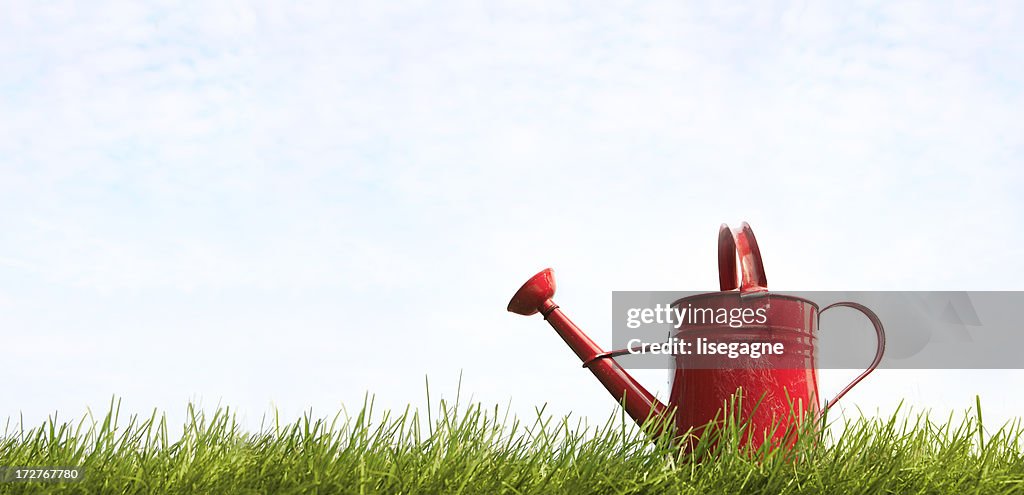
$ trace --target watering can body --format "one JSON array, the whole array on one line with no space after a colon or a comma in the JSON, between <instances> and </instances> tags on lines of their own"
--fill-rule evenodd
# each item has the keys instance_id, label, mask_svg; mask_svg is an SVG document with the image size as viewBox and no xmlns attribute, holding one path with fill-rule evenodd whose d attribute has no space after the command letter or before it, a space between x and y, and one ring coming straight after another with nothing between
<instances>
[{"instance_id":1,"label":"watering can body","mask_svg":"<svg viewBox=\"0 0 1024 495\"><path fill-rule=\"evenodd\" d=\"M693 431L696 440L707 426L723 420L725 414L731 414L750 424L755 445L768 440L774 445L796 442L794 425L808 416L813 416L820 411L817 374L814 364L814 344L817 331L818 309L814 303L796 298L766 295L753 299L744 299L738 292L722 292L696 296L677 301L673 304L734 309L765 310L767 323L736 328L720 325L699 325L676 331L675 336L690 342L711 341L720 345L741 344L781 344L786 351L781 354L765 354L755 358L748 355L675 355L668 402L675 406L675 426L679 432Z\"/></svg>"},{"instance_id":2,"label":"watering can body","mask_svg":"<svg viewBox=\"0 0 1024 495\"><path fill-rule=\"evenodd\" d=\"M711 322L678 326L674 337L690 342L713 342L719 344L782 343L786 352L777 354L727 356L723 354L675 354L668 404L661 403L615 361L614 356L625 354L629 350L603 351L573 323L552 300L556 285L550 268L537 274L520 289L509 304L508 311L526 315L540 312L556 331L613 396L622 402L628 414L641 426L657 417L659 426L670 420L677 434L689 434L688 446L699 439L706 429L722 422L728 413L748 426L748 439L755 448L766 442L776 446L795 442L794 427L802 420L826 410L877 367L884 352L884 332L880 320L867 307L851 302L836 303L821 310L814 302L802 298L769 292L758 246L749 225L733 231L723 224L719 236L719 267L721 291L687 297L674 302L675 307L709 307L752 312L762 311L765 316L760 322L736 327ZM834 307L847 307L862 312L874 325L878 339L875 359L868 368L822 407L820 402L815 357L815 344L820 313Z\"/></svg>"}]
</instances>

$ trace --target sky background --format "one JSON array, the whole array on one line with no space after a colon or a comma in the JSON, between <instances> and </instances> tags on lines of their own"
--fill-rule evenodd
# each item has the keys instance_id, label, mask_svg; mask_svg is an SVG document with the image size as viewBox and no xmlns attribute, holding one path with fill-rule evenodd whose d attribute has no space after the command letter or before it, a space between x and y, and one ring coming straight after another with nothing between
<instances>
[{"instance_id":1,"label":"sky background","mask_svg":"<svg viewBox=\"0 0 1024 495\"><path fill-rule=\"evenodd\" d=\"M546 402L549 412L604 420L616 405L539 316L527 319L505 312L507 301L524 280L548 265L557 269L559 305L600 344L609 344L612 290L715 290L717 226L749 221L757 234L772 290L1021 290L1023 273L1024 41L1020 3L758 2L749 3L437 2L94 2L0 3L0 373L4 378L0 414L34 424L54 413L71 420L119 395L125 410L149 412L154 406L180 418L189 399L206 406L231 405L250 426L274 406L286 417L357 407L368 391L382 408L425 404L424 376L435 394L453 397L461 373L463 398L510 405L524 417ZM879 371L843 399L845 411L891 412L899 401L944 412L967 409L979 393L993 420L1020 415L1024 401L1006 392L1024 381L1021 371ZM823 371L822 393L831 397L855 372ZM637 373L664 397L666 371Z\"/></svg>"}]
</instances>

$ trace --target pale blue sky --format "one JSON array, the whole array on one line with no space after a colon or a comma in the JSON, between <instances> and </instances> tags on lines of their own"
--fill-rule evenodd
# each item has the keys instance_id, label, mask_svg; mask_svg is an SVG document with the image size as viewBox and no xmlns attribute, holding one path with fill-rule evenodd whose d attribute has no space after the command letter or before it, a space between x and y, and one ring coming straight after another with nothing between
<instances>
[{"instance_id":1,"label":"pale blue sky","mask_svg":"<svg viewBox=\"0 0 1024 495\"><path fill-rule=\"evenodd\" d=\"M0 371L7 378L0 418L24 412L30 422L55 411L71 417L118 394L130 409L181 411L189 398L234 405L256 418L274 403L289 415L310 407L325 414L374 392L385 406L423 401L423 375L450 392L462 370L464 392L529 413L534 405L604 419L613 402L538 317L528 321L503 311L512 292L535 271L553 265L561 285L558 302L602 344L610 341L608 310L612 290L714 290L716 227L747 219L759 236L772 289L1021 290L1024 80L1021 6L1014 2L905 4L752 2L746 6L668 2L624 5L545 2L531 4L285 2L0 4L0 330L5 345ZM978 392L1004 417L1024 406L1003 393L1021 373L891 373L871 378L843 400L850 406L890 408L901 395L921 405L967 408ZM664 372L646 372L653 389L664 389ZM843 377L824 377L825 387L837 388Z\"/></svg>"}]
</instances>

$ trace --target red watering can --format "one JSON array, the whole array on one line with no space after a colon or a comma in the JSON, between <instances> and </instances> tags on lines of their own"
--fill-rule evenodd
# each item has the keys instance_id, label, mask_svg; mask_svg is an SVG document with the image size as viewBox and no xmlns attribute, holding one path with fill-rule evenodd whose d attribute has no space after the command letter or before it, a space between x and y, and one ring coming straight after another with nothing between
<instances>
[{"instance_id":1,"label":"red watering can","mask_svg":"<svg viewBox=\"0 0 1024 495\"><path fill-rule=\"evenodd\" d=\"M668 406L661 403L615 361L614 356L626 354L629 350L605 352L568 318L552 300L556 288L551 268L541 271L523 285L508 304L508 311L524 315L541 314L612 395L623 403L628 414L641 426L653 418L663 419L671 415L678 433L691 432L691 440L699 437L706 427L723 419L723 409L727 403L748 427L749 439L755 449L768 441L773 446L795 442L792 425L809 414L817 415L829 408L877 367L884 353L885 337L881 320L869 309L854 302L839 302L821 309L811 300L769 292L757 242L749 225L745 222L736 231L723 224L719 233L719 270L721 291L687 297L674 302L673 308L723 308L728 311L748 311L765 316L756 322L738 327L713 322L679 325L675 337L692 342L702 338L722 344L763 342L782 343L786 352L772 355L730 357L726 354L692 355L675 354ZM860 311L872 322L877 335L877 352L870 366L821 408L819 404L818 385L814 347L820 313L835 307L846 307Z\"/></svg>"}]
</instances>

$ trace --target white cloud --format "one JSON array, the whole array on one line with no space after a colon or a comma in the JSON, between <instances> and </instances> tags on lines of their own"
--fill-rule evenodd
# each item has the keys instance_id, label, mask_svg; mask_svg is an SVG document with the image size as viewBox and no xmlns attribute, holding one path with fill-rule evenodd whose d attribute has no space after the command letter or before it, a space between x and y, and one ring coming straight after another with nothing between
<instances>
[{"instance_id":1,"label":"white cloud","mask_svg":"<svg viewBox=\"0 0 1024 495\"><path fill-rule=\"evenodd\" d=\"M225 339L239 331L229 316L246 311L245 330L270 335L288 327L259 317L266 293L334 303L303 307L304 338L337 338L335 345L372 345L377 331L419 343L420 352L402 351L394 362L380 356L322 357L322 374L355 377L309 401L356 400L366 388L404 403L421 391L413 375L453 375L461 367L483 388L495 382L525 408L582 389L566 406L602 418L610 402L581 374L540 323L503 314L505 299L534 271L550 264L564 277L563 303L601 339L610 289L714 288L714 238L718 223L748 219L757 230L773 285L798 289L1017 289L1022 235L1007 226L1021 224L1021 70L1020 7L1013 3L937 5L651 4L621 10L587 9L552 2L524 5L263 3L18 6L0 10L0 273L0 293L9 294L0 326L61 333L63 323L40 321L40 308L59 307L79 324L116 337L118 353L141 353L146 341L130 339L132 326L161 314L167 331L196 322L172 315L202 306L211 338ZM440 342L484 339L492 331L513 351L538 353L535 372L511 381L490 356L452 354ZM278 385L294 380L302 355L282 356L269 336L248 348L252 360L280 362L274 370L241 367ZM102 317L139 294L164 303L131 309L135 323L111 323ZM297 398L283 386L239 393L246 406L262 407L277 393ZM187 390L190 377L140 369L140 376ZM55 402L22 397L14 407L49 411ZM60 404L73 410L87 393L109 393L99 385ZM864 404L883 403L889 392L857 396ZM135 384L112 382L113 391L141 393ZM356 315L347 329L330 310ZM536 383L562 378L548 394Z\"/></svg>"}]
</instances>

